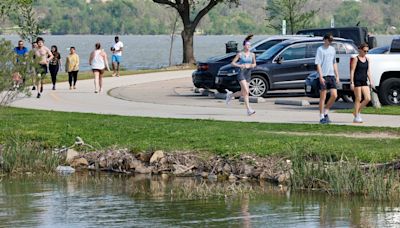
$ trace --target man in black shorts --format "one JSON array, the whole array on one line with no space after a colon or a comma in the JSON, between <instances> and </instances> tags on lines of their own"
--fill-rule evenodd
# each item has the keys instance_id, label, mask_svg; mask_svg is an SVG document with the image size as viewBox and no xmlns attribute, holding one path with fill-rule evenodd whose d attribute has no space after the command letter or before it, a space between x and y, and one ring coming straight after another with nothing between
<instances>
[{"instance_id":1,"label":"man in black shorts","mask_svg":"<svg viewBox=\"0 0 400 228\"><path fill-rule=\"evenodd\" d=\"M320 89L320 99L319 103L320 117L320 124L327 124L331 122L328 115L330 109L334 103L337 97L337 90L336 86L339 82L339 78L338 69L336 61L336 50L331 44L333 40L333 36L330 34L326 34L323 39L324 45L318 48L316 54L315 63L317 66L317 71L319 75ZM325 101L327 93L327 90L330 90L330 98L325 107Z\"/></svg>"}]
</instances>

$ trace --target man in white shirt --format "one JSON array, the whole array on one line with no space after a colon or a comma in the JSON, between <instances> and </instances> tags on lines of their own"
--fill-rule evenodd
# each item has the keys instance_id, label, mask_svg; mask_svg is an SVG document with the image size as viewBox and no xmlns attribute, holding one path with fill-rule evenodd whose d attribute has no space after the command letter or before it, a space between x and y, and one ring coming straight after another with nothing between
<instances>
[{"instance_id":1,"label":"man in white shirt","mask_svg":"<svg viewBox=\"0 0 400 228\"><path fill-rule=\"evenodd\" d=\"M119 36L115 36L115 43L111 48L112 54L113 52L112 57L113 77L115 76L119 77L120 64L122 59L123 42L119 41Z\"/></svg>"},{"instance_id":2,"label":"man in white shirt","mask_svg":"<svg viewBox=\"0 0 400 228\"><path fill-rule=\"evenodd\" d=\"M315 63L317 66L317 71L319 75L320 89L320 99L319 103L320 115L320 124L328 124L331 122L328 115L330 109L334 103L337 97L337 90L336 86L339 82L339 78L338 69L336 61L336 50L331 44L333 40L333 36L330 34L326 34L323 39L324 41L324 45L318 48L316 54ZM327 90L330 90L330 99L325 106L325 101L327 93Z\"/></svg>"}]
</instances>

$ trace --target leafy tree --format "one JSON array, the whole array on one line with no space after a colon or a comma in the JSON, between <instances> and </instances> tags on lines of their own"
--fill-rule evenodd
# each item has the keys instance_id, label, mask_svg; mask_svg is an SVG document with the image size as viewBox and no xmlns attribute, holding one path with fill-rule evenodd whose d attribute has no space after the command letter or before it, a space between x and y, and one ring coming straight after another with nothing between
<instances>
[{"instance_id":1,"label":"leafy tree","mask_svg":"<svg viewBox=\"0 0 400 228\"><path fill-rule=\"evenodd\" d=\"M267 13L267 21L270 21L268 26L278 31L282 30L281 27L282 20L286 20L289 30L290 34L294 34L297 30L310 26L311 20L316 14L319 10L313 10L305 11L305 6L308 0L267 0L267 5L266 9Z\"/></svg>"},{"instance_id":2,"label":"leafy tree","mask_svg":"<svg viewBox=\"0 0 400 228\"><path fill-rule=\"evenodd\" d=\"M203 17L208 14L208 12L220 3L225 2L225 3L239 5L239 0L182 0L153 0L153 2L166 5L177 11L182 21L183 25L183 30L181 33L183 44L183 63L195 63L193 44L193 38L195 30L197 26ZM200 7L200 9L197 8Z\"/></svg>"}]
</instances>

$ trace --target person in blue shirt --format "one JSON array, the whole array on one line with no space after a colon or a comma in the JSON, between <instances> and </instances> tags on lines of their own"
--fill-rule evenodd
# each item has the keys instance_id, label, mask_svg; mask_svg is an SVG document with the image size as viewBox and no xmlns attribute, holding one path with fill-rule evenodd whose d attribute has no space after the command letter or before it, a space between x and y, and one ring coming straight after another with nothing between
<instances>
[{"instance_id":1,"label":"person in blue shirt","mask_svg":"<svg viewBox=\"0 0 400 228\"><path fill-rule=\"evenodd\" d=\"M256 113L250 106L249 101L249 83L251 79L251 70L256 67L256 63L255 54L250 51L251 47L250 39L251 39L253 35L248 35L243 42L243 51L239 52L232 61L230 64L241 69L237 77L239 83L241 88L241 90L234 93L226 89L226 104L229 104L233 97L239 96L243 96L245 105L247 109L247 114L250 116Z\"/></svg>"},{"instance_id":2,"label":"person in blue shirt","mask_svg":"<svg viewBox=\"0 0 400 228\"><path fill-rule=\"evenodd\" d=\"M14 52L16 53L16 59L17 67L23 67L25 64L26 66L26 61L23 59L28 55L29 51L24 45L24 41L23 40L19 40L18 42L18 46L14 48ZM18 71L17 71L13 73L13 78L14 88L18 88L22 80L22 82L24 81L24 77L22 77L20 72Z\"/></svg>"}]
</instances>

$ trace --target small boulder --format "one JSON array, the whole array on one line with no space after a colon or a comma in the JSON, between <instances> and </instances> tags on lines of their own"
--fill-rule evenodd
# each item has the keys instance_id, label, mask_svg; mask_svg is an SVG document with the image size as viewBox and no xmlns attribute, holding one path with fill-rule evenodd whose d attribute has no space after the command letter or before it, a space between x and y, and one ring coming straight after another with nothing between
<instances>
[{"instance_id":1,"label":"small boulder","mask_svg":"<svg viewBox=\"0 0 400 228\"><path fill-rule=\"evenodd\" d=\"M70 165L71 165L71 163L74 159L75 157L79 156L79 153L76 151L72 149L68 149L67 151L66 158L66 163Z\"/></svg>"},{"instance_id":2,"label":"small boulder","mask_svg":"<svg viewBox=\"0 0 400 228\"><path fill-rule=\"evenodd\" d=\"M74 159L71 163L71 167L77 168L82 167L80 168L84 168L88 167L89 163L88 162L85 158L76 158L78 159Z\"/></svg>"},{"instance_id":3,"label":"small boulder","mask_svg":"<svg viewBox=\"0 0 400 228\"><path fill-rule=\"evenodd\" d=\"M152 164L159 161L160 159L164 158L165 155L164 155L163 151L159 150L158 150L154 152L150 159L150 164Z\"/></svg>"}]
</instances>

